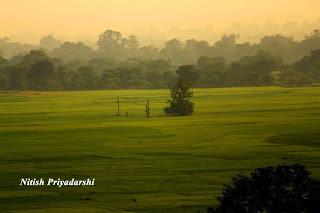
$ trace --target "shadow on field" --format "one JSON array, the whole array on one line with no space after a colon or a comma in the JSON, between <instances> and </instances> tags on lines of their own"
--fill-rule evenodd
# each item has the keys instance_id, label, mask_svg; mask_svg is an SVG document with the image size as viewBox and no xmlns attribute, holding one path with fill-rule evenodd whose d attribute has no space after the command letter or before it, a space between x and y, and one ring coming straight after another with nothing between
<instances>
[{"instance_id":1,"label":"shadow on field","mask_svg":"<svg viewBox=\"0 0 320 213\"><path fill-rule=\"evenodd\" d=\"M297 145L313 147L320 147L320 134L318 133L303 133L301 134L284 134L273 136L267 139L266 141L269 143L278 144L293 145Z\"/></svg>"}]
</instances>

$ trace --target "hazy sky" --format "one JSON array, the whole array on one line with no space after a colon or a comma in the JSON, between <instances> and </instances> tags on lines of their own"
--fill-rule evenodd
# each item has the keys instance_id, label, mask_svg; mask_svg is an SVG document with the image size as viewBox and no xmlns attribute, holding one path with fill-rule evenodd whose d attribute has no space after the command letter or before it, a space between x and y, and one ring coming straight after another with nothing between
<instances>
[{"instance_id":1,"label":"hazy sky","mask_svg":"<svg viewBox=\"0 0 320 213\"><path fill-rule=\"evenodd\" d=\"M320 0L0 0L1 5L0 12L0 36L16 34L42 34L55 33L63 35L70 35L83 34L94 35L108 28L128 32L138 29L167 29L174 25L183 28L189 28L202 27L209 24L216 28L222 27L237 22L244 24L259 24L269 22L283 23L289 21L312 21L319 18L320 4Z\"/></svg>"}]
</instances>

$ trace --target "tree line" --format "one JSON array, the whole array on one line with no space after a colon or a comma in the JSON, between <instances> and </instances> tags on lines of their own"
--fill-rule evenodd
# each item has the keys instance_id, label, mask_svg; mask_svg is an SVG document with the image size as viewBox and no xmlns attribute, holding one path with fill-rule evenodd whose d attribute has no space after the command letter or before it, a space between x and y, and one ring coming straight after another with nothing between
<instances>
[{"instance_id":1,"label":"tree line","mask_svg":"<svg viewBox=\"0 0 320 213\"><path fill-rule=\"evenodd\" d=\"M142 45L136 36L132 35L125 37L119 32L111 30L107 30L100 35L95 46L90 42L81 42L61 41L50 35L44 37L40 40L38 45L25 44L17 42L12 42L9 37L0 38L0 53L7 59L20 54L25 54L33 49L43 49L52 57L58 57L64 61L81 60L89 60L93 58L102 57L112 58L116 60L123 60L134 57L148 59L161 59L170 61L173 65L194 64L200 56L217 57L221 57L225 58L227 62L233 62L245 56L251 56L260 50L266 51L275 56L280 56L283 60L284 64L291 64L305 56L313 50L320 48L320 31L316 29L299 41L291 37L278 34L272 35L267 35L261 38L259 43L244 42L240 44L239 40L240 36L235 34L224 35L218 40L211 44L209 42L202 40L191 39L184 41L173 39L166 41L161 48L151 45Z\"/></svg>"},{"instance_id":2,"label":"tree line","mask_svg":"<svg viewBox=\"0 0 320 213\"><path fill-rule=\"evenodd\" d=\"M184 44L176 39L168 41L163 49L159 49L153 46L141 47L135 35L124 38L119 32L108 30L99 36L97 44L98 48L94 50L81 42L67 42L61 43L52 36L44 37L41 41L42 49L35 49L23 54L19 54L10 58L0 57L0 90L80 90L107 89L147 89L166 88L179 78L187 80L195 87L221 87L244 86L267 86L271 85L290 86L300 86L316 84L320 82L320 32L316 30L300 42L278 35L264 37L259 44L240 44L236 42L237 36L233 35L225 36L211 47L206 41L187 40ZM0 43L0 48L4 45Z\"/></svg>"}]
</instances>

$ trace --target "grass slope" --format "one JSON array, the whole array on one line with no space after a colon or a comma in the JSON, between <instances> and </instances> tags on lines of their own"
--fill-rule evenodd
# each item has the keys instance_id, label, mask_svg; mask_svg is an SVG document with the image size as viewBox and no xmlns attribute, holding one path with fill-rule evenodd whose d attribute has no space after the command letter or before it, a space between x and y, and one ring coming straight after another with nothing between
<instances>
[{"instance_id":1,"label":"grass slope","mask_svg":"<svg viewBox=\"0 0 320 213\"><path fill-rule=\"evenodd\" d=\"M101 91L67 92L0 92L0 210L15 212L191 212L204 211L207 206L214 204L224 184L228 183L235 174L248 172L254 167L301 161L307 165L314 175L320 177L320 88L269 88L258 88L196 89L195 94L196 113L188 117L165 117L162 111L169 96L168 91L160 90ZM19 187L20 177L65 178L79 178L92 177L96 178L96 187ZM144 108L147 98L151 100L151 119L145 119ZM121 118L116 117L116 98L119 94L121 98ZM125 111L129 111L129 118L125 117Z\"/></svg>"}]
</instances>

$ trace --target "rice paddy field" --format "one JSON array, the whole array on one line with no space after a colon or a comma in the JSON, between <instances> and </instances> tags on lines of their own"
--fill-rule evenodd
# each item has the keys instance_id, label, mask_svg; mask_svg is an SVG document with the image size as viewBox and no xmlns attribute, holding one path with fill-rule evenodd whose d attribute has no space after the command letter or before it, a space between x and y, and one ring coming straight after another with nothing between
<instances>
[{"instance_id":1,"label":"rice paddy field","mask_svg":"<svg viewBox=\"0 0 320 213\"><path fill-rule=\"evenodd\" d=\"M169 212L206 212L206 208L216 204L224 184L229 184L233 175L246 174L256 167L285 163L302 162L316 177L320 177L320 88L314 87L296 88L260 87L249 88L195 89L193 101L196 107L194 115L183 117L165 117L163 110L170 95L167 90L124 90L102 91L56 92L0 92L0 212ZM95 186L62 187L46 186L20 186L20 179L27 178L48 178L75 179L95 178ZM145 117L145 105L149 97L151 104L151 119ZM120 117L115 116L117 112L116 96L120 96Z\"/></svg>"}]
</instances>

